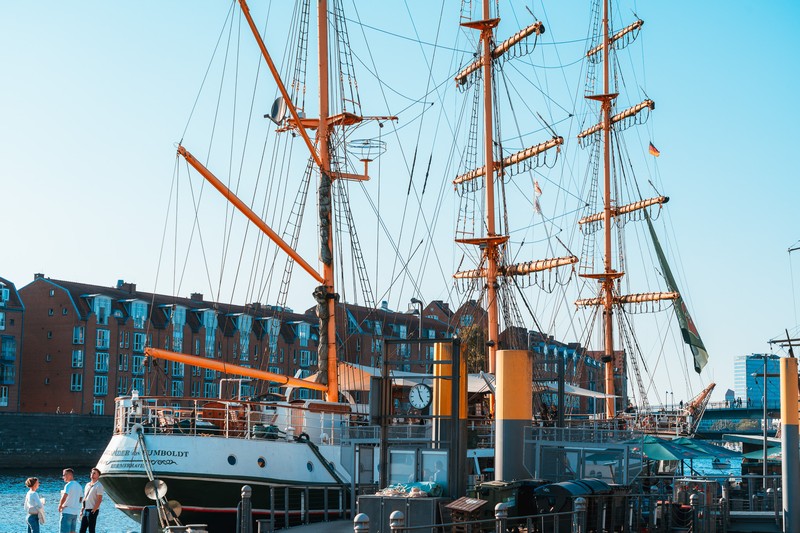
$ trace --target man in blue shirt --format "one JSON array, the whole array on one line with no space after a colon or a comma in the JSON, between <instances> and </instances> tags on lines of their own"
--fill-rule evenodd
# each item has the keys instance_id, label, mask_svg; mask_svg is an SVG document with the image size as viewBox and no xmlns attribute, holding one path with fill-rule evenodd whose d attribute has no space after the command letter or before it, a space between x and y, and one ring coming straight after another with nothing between
<instances>
[{"instance_id":1,"label":"man in blue shirt","mask_svg":"<svg viewBox=\"0 0 800 533\"><path fill-rule=\"evenodd\" d=\"M79 483L74 480L74 472L72 468L68 468L63 470L62 476L66 484L62 492L61 499L59 503L58 510L61 514L60 521L60 533L76 533L77 529L77 518L80 513L81 507L82 491Z\"/></svg>"}]
</instances>

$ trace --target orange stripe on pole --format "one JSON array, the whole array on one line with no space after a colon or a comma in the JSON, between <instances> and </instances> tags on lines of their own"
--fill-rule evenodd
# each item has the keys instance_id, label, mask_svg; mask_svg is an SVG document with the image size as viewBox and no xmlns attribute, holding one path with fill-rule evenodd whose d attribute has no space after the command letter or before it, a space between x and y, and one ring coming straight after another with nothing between
<instances>
[{"instance_id":1,"label":"orange stripe on pole","mask_svg":"<svg viewBox=\"0 0 800 533\"><path fill-rule=\"evenodd\" d=\"M296 378L289 377L270 372L226 363L222 361L216 360L180 353L150 347L145 349L145 355L152 357L182 363L227 373L244 376L267 381L277 382L283 385L310 389L325 392L329 387L324 384L320 384Z\"/></svg>"},{"instance_id":2,"label":"orange stripe on pole","mask_svg":"<svg viewBox=\"0 0 800 533\"><path fill-rule=\"evenodd\" d=\"M798 413L798 360L794 358L780 358L780 365L781 421L783 426L792 425L797 427L799 418Z\"/></svg>"},{"instance_id":3,"label":"orange stripe on pole","mask_svg":"<svg viewBox=\"0 0 800 533\"><path fill-rule=\"evenodd\" d=\"M312 267L292 248L276 233L254 212L243 202L224 184L189 152L184 147L179 145L178 152L194 168L216 189L243 214L294 260L316 280L320 283L324 283L324 278Z\"/></svg>"}]
</instances>

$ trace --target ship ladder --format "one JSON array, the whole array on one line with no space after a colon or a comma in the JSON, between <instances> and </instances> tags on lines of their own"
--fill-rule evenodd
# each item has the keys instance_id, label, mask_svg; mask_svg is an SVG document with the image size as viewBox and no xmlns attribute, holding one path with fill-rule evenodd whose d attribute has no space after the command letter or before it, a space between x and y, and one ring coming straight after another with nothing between
<instances>
[{"instance_id":1,"label":"ship ladder","mask_svg":"<svg viewBox=\"0 0 800 533\"><path fill-rule=\"evenodd\" d=\"M144 433L141 427L135 429L137 435L143 461L144 468L149 481L153 484L156 505L158 512L160 525L165 528L171 525L182 526L180 522L170 506L164 495L166 493L159 494L158 485L154 475L151 461L146 446L144 438Z\"/></svg>"}]
</instances>

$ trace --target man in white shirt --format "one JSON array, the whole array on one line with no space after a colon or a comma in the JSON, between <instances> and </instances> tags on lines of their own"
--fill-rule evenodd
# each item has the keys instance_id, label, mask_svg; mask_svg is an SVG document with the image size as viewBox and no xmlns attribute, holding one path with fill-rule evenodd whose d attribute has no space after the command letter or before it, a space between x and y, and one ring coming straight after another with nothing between
<instances>
[{"instance_id":1,"label":"man in white shirt","mask_svg":"<svg viewBox=\"0 0 800 533\"><path fill-rule=\"evenodd\" d=\"M81 509L81 491L80 484L74 480L74 472L72 468L68 468L63 470L62 476L66 484L62 492L61 499L59 503L58 510L61 514L60 523L60 533L76 533L77 529L77 518Z\"/></svg>"},{"instance_id":2,"label":"man in white shirt","mask_svg":"<svg viewBox=\"0 0 800 533\"><path fill-rule=\"evenodd\" d=\"M86 533L88 528L89 533L95 533L96 523L100 505L102 501L104 492L103 487L99 480L101 473L97 468L92 468L91 473L91 481L84 486L83 509L81 517L80 533Z\"/></svg>"}]
</instances>

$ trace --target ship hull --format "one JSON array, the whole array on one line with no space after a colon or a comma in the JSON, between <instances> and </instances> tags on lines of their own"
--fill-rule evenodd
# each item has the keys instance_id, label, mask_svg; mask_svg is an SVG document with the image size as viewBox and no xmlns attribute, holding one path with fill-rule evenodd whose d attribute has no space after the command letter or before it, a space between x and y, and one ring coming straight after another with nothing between
<instances>
[{"instance_id":1,"label":"ship hull","mask_svg":"<svg viewBox=\"0 0 800 533\"><path fill-rule=\"evenodd\" d=\"M207 523L211 531L230 531L235 524L237 506L242 498L242 487L248 485L252 490L251 502L254 520L274 518L276 527L339 517L349 508L349 477L338 462L342 449L336 445L320 446L315 451L307 442L170 434L155 434L144 437L154 477L166 483L167 488L166 499L180 503L182 523ZM137 434L114 435L98 464L106 491L119 509L139 522L143 507L156 504L145 493L145 487L149 480L142 457ZM323 459L328 462L327 467L321 463ZM333 469L337 479L328 470Z\"/></svg>"}]
</instances>

